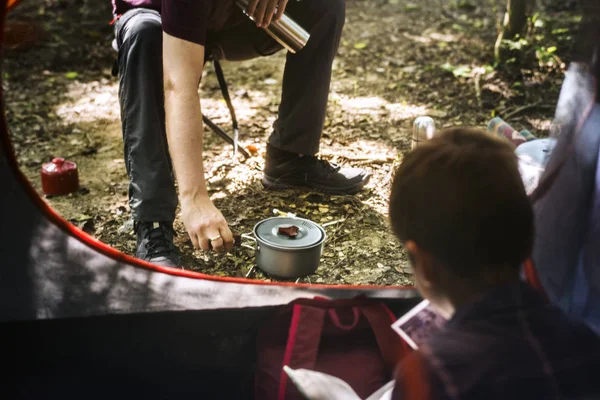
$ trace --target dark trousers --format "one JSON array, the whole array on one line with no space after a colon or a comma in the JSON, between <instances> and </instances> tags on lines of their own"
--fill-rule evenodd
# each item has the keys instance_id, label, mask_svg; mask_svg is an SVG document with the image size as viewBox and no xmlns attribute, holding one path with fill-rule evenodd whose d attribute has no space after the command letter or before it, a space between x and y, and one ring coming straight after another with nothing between
<instances>
[{"instance_id":1,"label":"dark trousers","mask_svg":"<svg viewBox=\"0 0 600 400\"><path fill-rule=\"evenodd\" d=\"M174 221L177 204L177 197L166 137L163 92L162 55L162 33L160 16L156 11L145 9L136 9L127 12L116 23L115 32L118 49L118 65L120 80L119 93L124 144L125 162L130 181L129 192L130 206L135 221ZM336 54L345 18L345 0L293 0L288 3L286 13L307 30L312 35L306 46L296 54L287 54L282 89L282 95L278 116L268 142L279 149L302 154L317 154L327 106L333 60ZM205 51L220 53L220 57L232 61L243 60L273 54L283 48L262 30L248 20L218 32L209 32Z\"/></svg>"}]
</instances>

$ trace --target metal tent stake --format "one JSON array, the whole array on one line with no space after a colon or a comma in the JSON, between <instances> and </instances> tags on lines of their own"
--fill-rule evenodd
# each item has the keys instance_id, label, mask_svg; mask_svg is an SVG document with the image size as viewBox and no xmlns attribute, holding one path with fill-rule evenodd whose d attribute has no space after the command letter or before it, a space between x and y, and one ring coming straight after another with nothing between
<instances>
[{"instance_id":1,"label":"metal tent stake","mask_svg":"<svg viewBox=\"0 0 600 400\"><path fill-rule=\"evenodd\" d=\"M213 59L213 63L218 82L224 99L227 105L231 117L234 137L233 138L203 114L202 117L205 124L221 138L233 146L233 153L232 157L235 158L236 153L238 152L246 158L250 158L250 154L242 147L239 146L239 131L238 124L235 112L229 93L227 84L225 80L223 71L218 60Z\"/></svg>"}]
</instances>

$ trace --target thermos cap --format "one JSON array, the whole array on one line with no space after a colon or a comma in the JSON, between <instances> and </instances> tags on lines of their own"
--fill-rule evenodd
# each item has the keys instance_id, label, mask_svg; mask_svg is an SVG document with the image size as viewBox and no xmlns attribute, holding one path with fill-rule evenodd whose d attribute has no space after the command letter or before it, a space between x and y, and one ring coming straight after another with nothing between
<instances>
[{"instance_id":1,"label":"thermos cap","mask_svg":"<svg viewBox=\"0 0 600 400\"><path fill-rule=\"evenodd\" d=\"M426 116L422 116L415 119L413 126L412 141L412 147L413 149L417 147L419 143L430 139L434 137L436 130L435 121L430 117Z\"/></svg>"}]
</instances>

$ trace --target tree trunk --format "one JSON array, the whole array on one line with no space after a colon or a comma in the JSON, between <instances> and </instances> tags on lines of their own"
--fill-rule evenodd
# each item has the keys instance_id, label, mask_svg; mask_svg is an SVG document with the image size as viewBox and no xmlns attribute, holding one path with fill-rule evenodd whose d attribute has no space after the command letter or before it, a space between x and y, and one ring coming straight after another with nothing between
<instances>
[{"instance_id":1,"label":"tree trunk","mask_svg":"<svg viewBox=\"0 0 600 400\"><path fill-rule=\"evenodd\" d=\"M528 0L508 0L504 26L504 39L514 39L518 35L522 34L527 22Z\"/></svg>"},{"instance_id":2,"label":"tree trunk","mask_svg":"<svg viewBox=\"0 0 600 400\"><path fill-rule=\"evenodd\" d=\"M504 21L495 45L495 54L496 62L502 61L501 49L503 40L512 40L518 35L522 34L526 25L529 11L534 2L533 0L507 0L507 10L505 14Z\"/></svg>"}]
</instances>

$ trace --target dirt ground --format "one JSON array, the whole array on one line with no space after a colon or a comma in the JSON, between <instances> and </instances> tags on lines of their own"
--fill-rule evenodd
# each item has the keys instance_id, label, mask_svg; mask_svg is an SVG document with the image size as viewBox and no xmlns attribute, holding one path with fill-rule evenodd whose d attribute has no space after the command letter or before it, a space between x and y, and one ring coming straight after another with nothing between
<instances>
[{"instance_id":1,"label":"dirt ground","mask_svg":"<svg viewBox=\"0 0 600 400\"><path fill-rule=\"evenodd\" d=\"M333 162L361 165L374 174L368 188L356 196L331 196L301 190L265 191L260 182L265 142L276 115L285 56L283 52L271 57L240 63L223 64L241 127L242 145L253 144L258 151L252 158L231 160L231 148L210 131L206 129L205 162L211 197L236 232L250 233L255 223L281 210L322 223L342 220L326 228L329 237L317 272L299 281L312 283L396 285L411 284L411 271L404 253L388 228L386 205L394 170L410 147L411 127L416 116L431 115L439 127L462 124L485 127L492 116L506 117L518 129L529 129L538 136L547 136L569 55L571 35L578 18L570 12L543 12L531 22L526 44L521 42L520 59L512 59L496 69L493 65L493 45L496 37L497 3L488 0L454 1L430 0L348 0L346 25L333 74L328 116L323 134L321 156ZM35 187L41 191L40 166L54 157L64 157L78 164L82 190L70 196L45 198L63 217L101 240L126 253L133 254L135 246L127 199L128 178L124 167L118 96L118 79L110 76L115 54L112 48L111 6L109 0L25 0L9 16L9 23L24 22L36 27L37 41L6 49L3 69L8 123L21 166ZM206 254L193 250L180 219L176 220L177 240L186 268L210 274L266 280L272 279L253 267L253 251L241 248L228 255ZM229 116L212 69L207 66L201 87L203 112L224 129L230 130Z\"/></svg>"}]
</instances>

